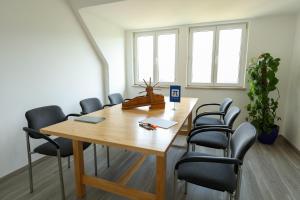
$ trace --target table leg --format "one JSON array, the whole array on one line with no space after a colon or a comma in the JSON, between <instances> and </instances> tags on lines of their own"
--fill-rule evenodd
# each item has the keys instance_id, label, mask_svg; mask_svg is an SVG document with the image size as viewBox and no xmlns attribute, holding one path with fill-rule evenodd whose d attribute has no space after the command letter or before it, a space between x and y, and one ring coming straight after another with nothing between
<instances>
[{"instance_id":1,"label":"table leg","mask_svg":"<svg viewBox=\"0 0 300 200\"><path fill-rule=\"evenodd\" d=\"M166 157L164 156L156 156L156 199L159 200L164 200L166 197L165 198L166 192Z\"/></svg>"},{"instance_id":2,"label":"table leg","mask_svg":"<svg viewBox=\"0 0 300 200\"><path fill-rule=\"evenodd\" d=\"M188 125L187 129L188 133L191 131L192 127L192 112L191 112L188 117Z\"/></svg>"},{"instance_id":3,"label":"table leg","mask_svg":"<svg viewBox=\"0 0 300 200\"><path fill-rule=\"evenodd\" d=\"M75 181L76 191L76 195L79 199L80 198L84 197L86 192L85 187L85 186L83 183L84 168L83 149L83 145L81 141L79 141L73 140L73 145L74 163Z\"/></svg>"}]
</instances>

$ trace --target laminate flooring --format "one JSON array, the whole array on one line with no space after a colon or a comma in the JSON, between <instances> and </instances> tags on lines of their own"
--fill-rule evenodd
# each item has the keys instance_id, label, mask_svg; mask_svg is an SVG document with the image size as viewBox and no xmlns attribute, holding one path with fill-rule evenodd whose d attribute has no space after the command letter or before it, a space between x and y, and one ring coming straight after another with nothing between
<instances>
[{"instance_id":1,"label":"laminate flooring","mask_svg":"<svg viewBox=\"0 0 300 200\"><path fill-rule=\"evenodd\" d=\"M280 136L275 144L270 146L256 143L246 155L243 170L241 193L241 200L300 200L300 154L284 139ZM12 176L5 177L0 180L0 200L60 200L60 187L58 174L57 159L53 157L49 157L41 162L39 162L33 167L34 187L34 192L29 194L28 171L24 170ZM138 153L127 151L121 149L111 148L111 168L106 168L106 149L97 144L98 154L98 176L102 177L109 180L117 180L126 169L140 156ZM149 156L128 183L127 186L150 192L154 192L155 188L155 156ZM199 200L219 200L227 198L227 193L216 191L190 184L188 186L188 194L186 197L183 193L184 184L179 181L177 192L178 199ZM173 173L174 165L184 152L184 149L172 146L168 152L167 167L167 199L172 200L173 192ZM63 160L63 166L66 195L68 200L76 200L72 162L71 169L67 168L67 159ZM122 200L126 198L102 191L91 187L87 187L87 194L84 200ZM93 175L94 171L92 146L85 151L85 170L87 174ZM222 155L221 151L197 146L196 151L201 151L212 154ZM181 136L177 138L175 142L180 144L185 142L185 138Z\"/></svg>"}]
</instances>

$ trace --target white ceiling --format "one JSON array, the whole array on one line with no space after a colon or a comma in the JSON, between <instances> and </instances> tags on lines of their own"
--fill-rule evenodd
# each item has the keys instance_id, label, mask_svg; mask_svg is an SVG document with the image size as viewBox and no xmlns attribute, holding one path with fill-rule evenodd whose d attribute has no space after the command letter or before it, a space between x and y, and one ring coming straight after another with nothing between
<instances>
[{"instance_id":1,"label":"white ceiling","mask_svg":"<svg viewBox=\"0 0 300 200\"><path fill-rule=\"evenodd\" d=\"M241 19L272 15L291 13L295 13L300 11L300 0L127 0L123 1L111 3L85 8L84 9L92 14L106 19L126 29L138 29L145 28L169 26L185 24L197 23Z\"/></svg>"}]
</instances>

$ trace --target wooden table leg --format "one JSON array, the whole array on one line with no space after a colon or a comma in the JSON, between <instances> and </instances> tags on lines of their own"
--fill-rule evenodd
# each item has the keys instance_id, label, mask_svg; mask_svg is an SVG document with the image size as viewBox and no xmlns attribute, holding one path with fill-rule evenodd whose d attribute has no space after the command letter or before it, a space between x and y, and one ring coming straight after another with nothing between
<instances>
[{"instance_id":1,"label":"wooden table leg","mask_svg":"<svg viewBox=\"0 0 300 200\"><path fill-rule=\"evenodd\" d=\"M188 133L191 131L192 127L192 112L191 112L188 117L188 125L187 129Z\"/></svg>"},{"instance_id":2,"label":"wooden table leg","mask_svg":"<svg viewBox=\"0 0 300 200\"><path fill-rule=\"evenodd\" d=\"M85 187L85 186L83 183L84 168L83 149L83 145L81 141L79 141L73 140L73 145L74 163L75 181L76 191L76 195L78 198L82 198L84 197L86 192Z\"/></svg>"},{"instance_id":3,"label":"wooden table leg","mask_svg":"<svg viewBox=\"0 0 300 200\"><path fill-rule=\"evenodd\" d=\"M166 157L164 156L156 156L156 199L159 200L165 200L166 191Z\"/></svg>"}]
</instances>

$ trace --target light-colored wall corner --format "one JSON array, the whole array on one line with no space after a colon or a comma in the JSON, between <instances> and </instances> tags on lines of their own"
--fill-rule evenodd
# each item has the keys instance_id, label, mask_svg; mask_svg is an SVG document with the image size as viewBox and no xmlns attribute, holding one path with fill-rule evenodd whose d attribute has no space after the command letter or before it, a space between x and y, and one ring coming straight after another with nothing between
<instances>
[{"instance_id":1,"label":"light-colored wall corner","mask_svg":"<svg viewBox=\"0 0 300 200\"><path fill-rule=\"evenodd\" d=\"M118 92L125 95L126 86L125 77L125 59L124 55L125 49L124 42L125 44L125 34L124 29L98 16L91 12L89 8L84 8L79 11L82 18L84 22L89 29L94 38L96 43L101 50L108 64L109 78L109 93L114 93Z\"/></svg>"},{"instance_id":2,"label":"light-colored wall corner","mask_svg":"<svg viewBox=\"0 0 300 200\"><path fill-rule=\"evenodd\" d=\"M300 122L299 118L300 108L300 88L299 90L300 82L300 27L300 12L297 17L296 29L296 33L294 39L294 45L292 49L293 49L293 53L291 57L291 65L292 67L290 73L288 92L286 103L286 111L285 115L286 121L284 131L284 135L299 151L300 149Z\"/></svg>"},{"instance_id":3,"label":"light-colored wall corner","mask_svg":"<svg viewBox=\"0 0 300 200\"><path fill-rule=\"evenodd\" d=\"M104 74L105 86L106 92L105 99L107 102L107 94L119 92L125 96L127 95L126 89L125 66L125 35L124 30L119 26L104 19L93 12L93 7L82 8L82 5L78 7L78 0L69 0L70 4L71 5L76 16L83 29L87 34L90 41L99 57L102 62L105 69ZM112 0L110 1L97 1L100 5L103 3L115 2ZM92 2L95 6L96 1Z\"/></svg>"},{"instance_id":4,"label":"light-colored wall corner","mask_svg":"<svg viewBox=\"0 0 300 200\"><path fill-rule=\"evenodd\" d=\"M265 52L269 52L274 56L282 59L278 75L280 80L279 87L281 94L281 98L279 102L279 106L278 115L284 118L279 123L280 127L284 126L285 118L285 105L287 93L287 89L289 77L290 65L290 59L292 52L292 48L294 41L295 25L296 19L295 15L284 15L280 16L276 16L252 19L248 20L249 24L248 45L247 59L248 61L253 57ZM238 106L243 110L237 121L236 126L246 119L247 113L245 107L248 102L247 91L245 90L219 89L193 89L183 88L183 95L186 96L199 98L199 104L211 102L219 102L226 97L231 97L234 101L234 105ZM176 70L176 76L177 84L184 86L186 85L186 72L188 61L188 26L179 26L179 49L178 66ZM131 32L127 30L126 37L126 50L127 78L128 82L127 89L129 97L135 96L143 89L135 87L132 87L133 81L132 36ZM169 89L162 89L163 94L168 95Z\"/></svg>"},{"instance_id":5,"label":"light-colored wall corner","mask_svg":"<svg viewBox=\"0 0 300 200\"><path fill-rule=\"evenodd\" d=\"M80 4L79 0L68 0L68 2L79 24L86 35L97 56L98 56L99 61L102 63L103 71L103 77L102 75L103 80L104 96L97 98L100 98L102 102L107 103L108 103L107 98L106 98L110 92L109 77L109 65L101 50L97 44L95 39L94 37L87 26L79 12L80 7L84 6L81 4Z\"/></svg>"},{"instance_id":6,"label":"light-colored wall corner","mask_svg":"<svg viewBox=\"0 0 300 200\"><path fill-rule=\"evenodd\" d=\"M0 100L1 110L6 115L0 119L0 177L27 165L26 144L25 135L22 129L27 123L25 117L25 112L30 109L48 105L59 105L66 114L71 113L78 113L82 110L79 105L79 101L85 98L93 96L104 97L104 92L102 78L103 73L101 64L85 35L75 18L68 4L63 0L28 0L24 1L16 0L11 0L7 1L0 1L0 86L1 96ZM43 142L39 140L32 140L32 149ZM33 155L34 160L38 158L37 155Z\"/></svg>"}]
</instances>

